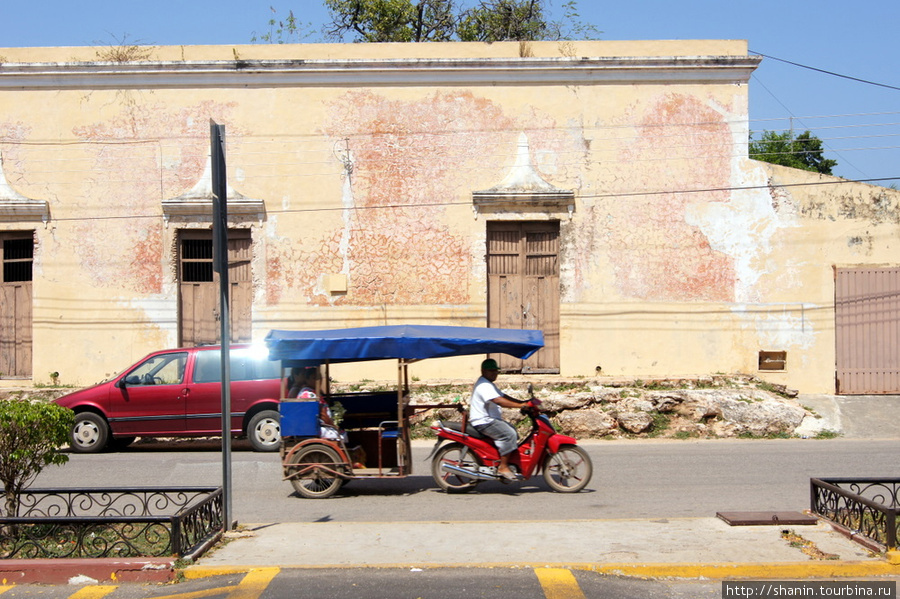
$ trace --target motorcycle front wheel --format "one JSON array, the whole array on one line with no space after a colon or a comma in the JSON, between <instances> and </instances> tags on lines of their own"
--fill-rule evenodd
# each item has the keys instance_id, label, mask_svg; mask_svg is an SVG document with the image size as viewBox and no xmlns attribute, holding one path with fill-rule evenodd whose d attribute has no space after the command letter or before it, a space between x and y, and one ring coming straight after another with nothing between
<instances>
[{"instance_id":1,"label":"motorcycle front wheel","mask_svg":"<svg viewBox=\"0 0 900 599\"><path fill-rule=\"evenodd\" d=\"M467 492L475 488L479 481L478 479L473 479L446 469L445 466L450 466L473 470L477 470L481 463L478 457L467 447L457 442L440 448L432 462L432 474L435 481L440 488L449 493L462 493Z\"/></svg>"},{"instance_id":2,"label":"motorcycle front wheel","mask_svg":"<svg viewBox=\"0 0 900 599\"><path fill-rule=\"evenodd\" d=\"M543 465L543 477L548 486L556 492L570 493L582 490L590 481L592 474L592 463L586 451L580 447L572 445L564 445L556 452L547 456Z\"/></svg>"}]
</instances>

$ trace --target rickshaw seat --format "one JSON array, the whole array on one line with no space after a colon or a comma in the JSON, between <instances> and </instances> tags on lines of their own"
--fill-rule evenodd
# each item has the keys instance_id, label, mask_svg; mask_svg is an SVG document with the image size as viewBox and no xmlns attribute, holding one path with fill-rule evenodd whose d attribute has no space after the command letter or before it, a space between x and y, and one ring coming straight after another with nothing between
<instances>
[{"instance_id":1,"label":"rickshaw seat","mask_svg":"<svg viewBox=\"0 0 900 599\"><path fill-rule=\"evenodd\" d=\"M462 423L457 421L441 421L440 424L443 427L453 431L462 432ZM465 434L480 439L490 439L481 433L471 424L467 423Z\"/></svg>"},{"instance_id":2,"label":"rickshaw seat","mask_svg":"<svg viewBox=\"0 0 900 599\"><path fill-rule=\"evenodd\" d=\"M391 421L382 421L379 425L379 433L382 438L397 438L399 435L398 421L393 420Z\"/></svg>"},{"instance_id":3,"label":"rickshaw seat","mask_svg":"<svg viewBox=\"0 0 900 599\"><path fill-rule=\"evenodd\" d=\"M328 396L329 401L340 402L344 408L342 427L346 430L354 430L379 427L380 423L388 419L397 417L398 411L398 401L396 393L388 392L355 392L351 393L335 393Z\"/></svg>"}]
</instances>

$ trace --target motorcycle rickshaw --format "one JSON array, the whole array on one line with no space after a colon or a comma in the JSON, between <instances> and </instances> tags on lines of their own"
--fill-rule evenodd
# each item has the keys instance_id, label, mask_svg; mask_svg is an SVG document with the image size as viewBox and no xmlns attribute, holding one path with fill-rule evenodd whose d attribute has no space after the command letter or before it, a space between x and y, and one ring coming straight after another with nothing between
<instances>
[{"instance_id":1,"label":"motorcycle rickshaw","mask_svg":"<svg viewBox=\"0 0 900 599\"><path fill-rule=\"evenodd\" d=\"M429 358L502 353L525 359L543 347L542 331L450 326L413 325L396 325L313 331L271 330L265 340L271 360L281 360L283 371L310 366L325 368L323 399L342 413L340 427L346 434L346 440L320 438L319 400L303 401L286 397L286 383L280 404L281 430L281 455L284 479L290 481L298 494L307 498L325 498L334 494L346 480L405 477L412 474L410 417L422 411L447 405L410 405L408 366L417 361ZM329 367L333 364L386 359L397 360L397 391L331 392ZM361 447L362 451L352 457L349 448ZM365 462L360 464L359 456L365 454Z\"/></svg>"}]
</instances>

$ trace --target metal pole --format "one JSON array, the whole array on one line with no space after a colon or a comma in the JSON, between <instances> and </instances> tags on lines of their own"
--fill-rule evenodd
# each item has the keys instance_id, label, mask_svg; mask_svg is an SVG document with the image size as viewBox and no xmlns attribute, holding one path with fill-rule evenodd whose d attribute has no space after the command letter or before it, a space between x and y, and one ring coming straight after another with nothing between
<instances>
[{"instance_id":1,"label":"metal pole","mask_svg":"<svg viewBox=\"0 0 900 599\"><path fill-rule=\"evenodd\" d=\"M231 462L232 440L231 436L230 353L231 334L230 329L227 217L227 183L224 140L225 136L225 128L210 120L211 140L211 155L213 202L213 246L214 269L219 275L220 300L221 380L221 398L222 454L224 525L226 530L231 530L234 524L232 516L232 491Z\"/></svg>"}]
</instances>

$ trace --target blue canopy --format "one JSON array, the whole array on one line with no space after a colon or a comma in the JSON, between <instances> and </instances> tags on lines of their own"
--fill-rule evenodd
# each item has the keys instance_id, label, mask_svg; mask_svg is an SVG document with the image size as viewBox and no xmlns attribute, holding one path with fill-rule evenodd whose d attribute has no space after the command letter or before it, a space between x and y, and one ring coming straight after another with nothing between
<instances>
[{"instance_id":1,"label":"blue canopy","mask_svg":"<svg viewBox=\"0 0 900 599\"><path fill-rule=\"evenodd\" d=\"M421 325L394 325L310 331L271 330L265 340L271 360L281 360L296 366L326 363L386 359L419 359L493 353L505 353L524 360L544 346L542 331L537 330Z\"/></svg>"}]
</instances>

